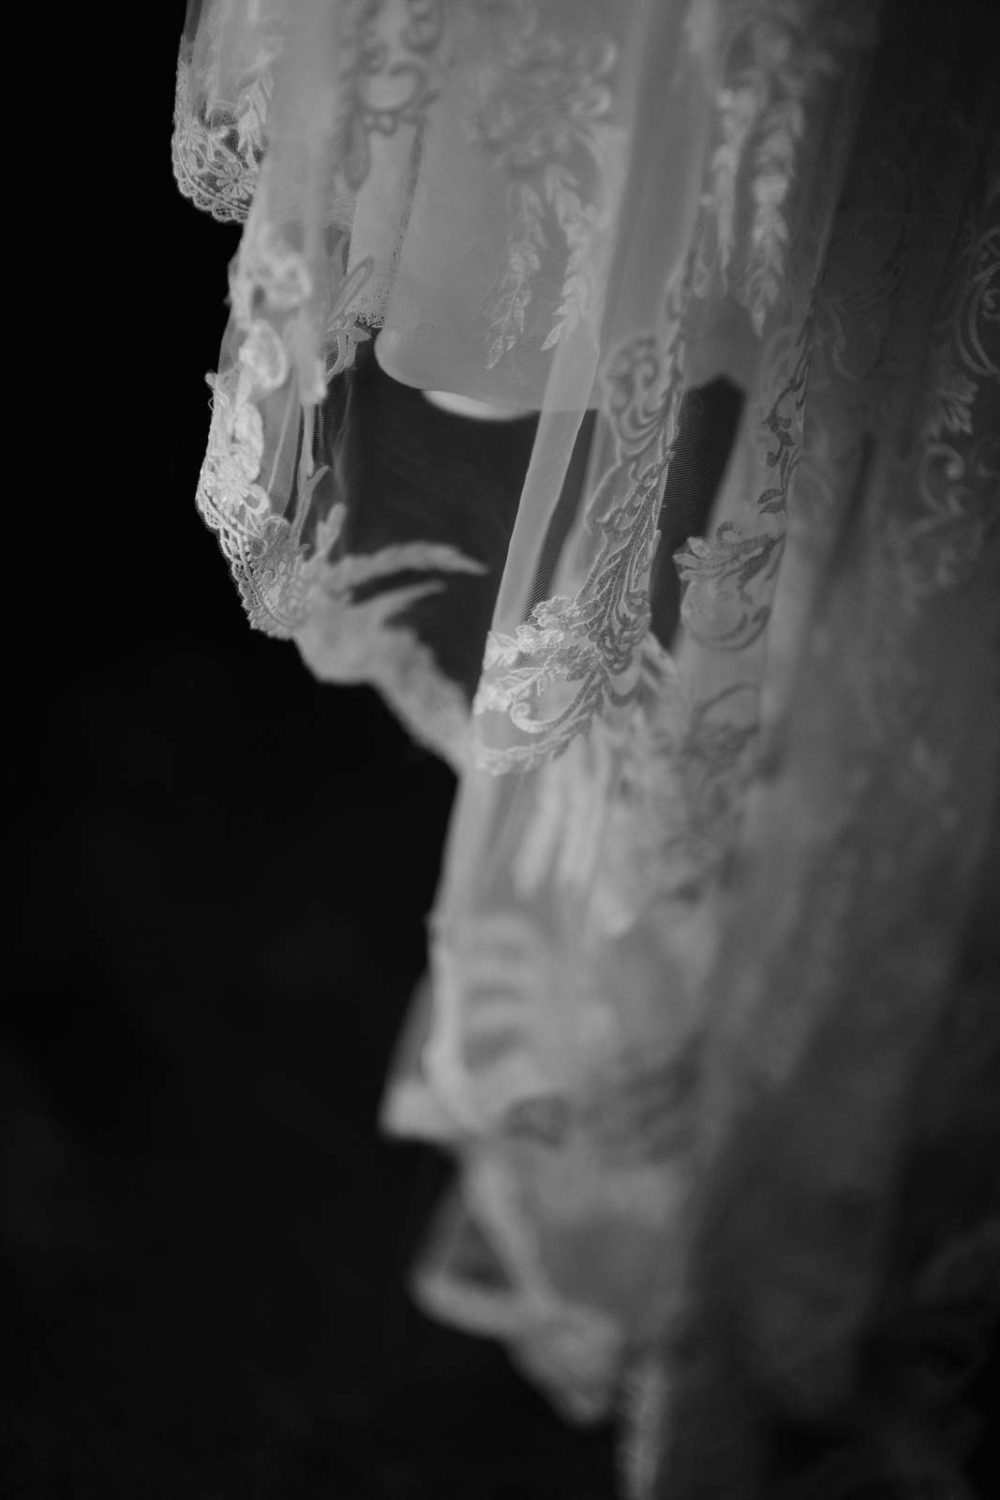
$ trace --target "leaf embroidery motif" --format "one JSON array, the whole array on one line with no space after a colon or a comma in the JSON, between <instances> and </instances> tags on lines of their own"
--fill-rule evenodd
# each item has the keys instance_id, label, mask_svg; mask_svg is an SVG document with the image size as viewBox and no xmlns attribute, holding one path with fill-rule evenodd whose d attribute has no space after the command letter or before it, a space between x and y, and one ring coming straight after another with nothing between
<instances>
[{"instance_id":1,"label":"leaf embroidery motif","mask_svg":"<svg viewBox=\"0 0 1000 1500\"><path fill-rule=\"evenodd\" d=\"M195 84L190 63L182 56L178 65L171 153L174 177L181 194L220 222L242 223L246 220L255 192L266 144L265 127L273 81L264 59L260 73L241 92L232 107L195 106Z\"/></svg>"},{"instance_id":2,"label":"leaf embroidery motif","mask_svg":"<svg viewBox=\"0 0 1000 1500\"><path fill-rule=\"evenodd\" d=\"M765 0L764 4L736 5L723 46L725 82L717 97L719 141L710 160L709 185L702 200L714 219L719 270L726 285L741 236L738 230L742 178L747 177L748 221L739 290L758 336L780 296L785 277L790 236L785 207L795 180L799 150L806 133L807 113L822 85L840 73L847 52L873 42L873 20L862 5L850 4L840 8L810 0Z\"/></svg>"},{"instance_id":3,"label":"leaf embroidery motif","mask_svg":"<svg viewBox=\"0 0 1000 1500\"><path fill-rule=\"evenodd\" d=\"M770 619L771 605L756 598L756 591L775 577L783 556L787 502L799 461L815 314L813 309L806 317L798 336L798 353L792 368L761 424L765 466L774 471L775 481L756 498L755 514L759 524L750 534L734 522L721 522L710 540L692 538L673 556L684 588L680 615L685 628L700 643L725 651L741 651L760 638Z\"/></svg>"},{"instance_id":4,"label":"leaf embroidery motif","mask_svg":"<svg viewBox=\"0 0 1000 1500\"><path fill-rule=\"evenodd\" d=\"M611 122L613 95L610 81L617 61L617 48L610 38L601 37L579 42L545 32L540 26L538 5L533 1L505 6L506 49L501 65L486 64L470 85L477 140L508 173L513 226L508 247L506 271L494 306L487 356L488 367L495 366L523 336L534 283L552 247L550 228L557 229L566 253L559 306L541 347L551 348L590 311L594 296L589 257L595 233L606 224L608 190L620 145L620 132Z\"/></svg>"},{"instance_id":5,"label":"leaf embroidery motif","mask_svg":"<svg viewBox=\"0 0 1000 1500\"><path fill-rule=\"evenodd\" d=\"M473 708L474 714L501 713L531 741L494 751L479 738L474 751L478 763L493 772L527 768L561 752L601 714L611 714L632 700L636 690L640 648L649 626L648 578L658 539L657 516L678 417L683 356L679 317L687 283L678 279L669 293L665 335L642 334L612 354L605 369L605 404L615 443L615 461L594 492L588 512L602 545L575 597L559 596L540 602L514 634L491 632L487 642L483 675Z\"/></svg>"}]
</instances>

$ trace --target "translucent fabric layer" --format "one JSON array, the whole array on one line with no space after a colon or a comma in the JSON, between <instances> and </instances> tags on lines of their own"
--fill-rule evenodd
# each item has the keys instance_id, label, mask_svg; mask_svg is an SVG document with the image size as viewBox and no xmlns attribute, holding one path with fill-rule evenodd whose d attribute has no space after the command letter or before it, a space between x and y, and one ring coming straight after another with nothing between
<instances>
[{"instance_id":1,"label":"translucent fabric layer","mask_svg":"<svg viewBox=\"0 0 1000 1500\"><path fill-rule=\"evenodd\" d=\"M622 1416L627 1478L633 1496L756 1496L769 1482L761 1420L827 1422L851 1406L865 1336L893 1273L892 1235L930 1064L955 1048L953 1019L972 1008L995 1043L998 1017L956 967L985 860L1000 761L1000 126L993 69L999 25L990 3L875 0L206 0L190 10L179 66L173 157L180 189L217 218L243 221L197 504L220 540L254 626L293 639L318 678L375 683L417 737L449 759L461 778L423 987L386 1096L385 1126L449 1145L462 1173L415 1277L423 1305L465 1328L494 1335L570 1419ZM408 464L377 486L378 435L417 413L441 462L440 481ZM461 430L419 392L449 392L511 414ZM901 1464L958 1481L916 1416ZM986 1245L1000 1207L992 1198L965 1237ZM945 1215L926 1242L929 1265L954 1227Z\"/></svg>"}]
</instances>

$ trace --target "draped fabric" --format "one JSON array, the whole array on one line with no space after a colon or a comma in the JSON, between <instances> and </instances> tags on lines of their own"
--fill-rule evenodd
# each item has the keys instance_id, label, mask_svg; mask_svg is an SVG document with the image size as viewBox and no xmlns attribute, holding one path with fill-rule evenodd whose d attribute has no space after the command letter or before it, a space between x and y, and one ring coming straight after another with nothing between
<instances>
[{"instance_id":1,"label":"draped fabric","mask_svg":"<svg viewBox=\"0 0 1000 1500\"><path fill-rule=\"evenodd\" d=\"M868 1400L871 1349L898 1351L899 1330L970 1308L984 1328L1000 1301L1000 1206L997 1181L996 804L1000 733L1000 24L990 0L196 0L192 0L181 46L173 150L179 188L216 219L242 223L197 505L223 546L253 626L292 640L319 679L373 682L417 738L453 764L460 781L422 987L386 1093L385 1127L453 1150L461 1171L413 1280L423 1306L460 1327L493 1336L571 1421L620 1420L624 1485L634 1498L784 1494L772 1435L792 1427L840 1434L815 1494L846 1495L862 1469L909 1494L960 1496L961 1443L917 1376L886 1375ZM405 404L450 464L399 463L373 485L378 439ZM449 392L509 413L509 421L469 422L434 408L420 392ZM913 1186L929 1161L937 1177L930 1207Z\"/></svg>"}]
</instances>

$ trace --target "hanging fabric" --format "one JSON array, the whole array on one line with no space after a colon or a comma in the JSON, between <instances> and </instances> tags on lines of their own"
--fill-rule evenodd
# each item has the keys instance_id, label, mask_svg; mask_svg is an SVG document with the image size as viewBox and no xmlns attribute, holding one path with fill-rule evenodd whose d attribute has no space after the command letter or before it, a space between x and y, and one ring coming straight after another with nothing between
<instances>
[{"instance_id":1,"label":"hanging fabric","mask_svg":"<svg viewBox=\"0 0 1000 1500\"><path fill-rule=\"evenodd\" d=\"M173 151L180 190L220 221L242 223L197 504L221 543L253 626L292 640L320 680L374 683L418 740L449 760L460 780L431 936L430 966L386 1093L385 1128L447 1145L461 1173L415 1273L415 1293L433 1315L498 1340L570 1421L621 1420L624 1476L634 1499L777 1495L770 1435L784 1424L835 1424L854 1408L866 1341L898 1285L908 1165L919 1157L935 1075L972 1079L930 1134L953 1143L997 1126L986 1104L1000 1029L990 983L961 969L987 873L1000 745L1000 17L983 0L366 0L192 0L180 51ZM943 1206L907 1274L911 1297L947 1299L947 1245L964 1245L962 1293L991 1305L1000 1194L976 1186L977 1219ZM913 1403L865 1440L869 1470L955 1486L958 1460ZM385 437L406 427L424 436L394 460Z\"/></svg>"}]
</instances>

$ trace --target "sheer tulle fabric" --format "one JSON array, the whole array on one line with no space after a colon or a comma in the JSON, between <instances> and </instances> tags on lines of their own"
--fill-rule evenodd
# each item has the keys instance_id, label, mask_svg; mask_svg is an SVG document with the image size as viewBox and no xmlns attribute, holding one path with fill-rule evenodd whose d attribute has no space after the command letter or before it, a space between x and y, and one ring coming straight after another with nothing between
<instances>
[{"instance_id":1,"label":"sheer tulle fabric","mask_svg":"<svg viewBox=\"0 0 1000 1500\"><path fill-rule=\"evenodd\" d=\"M766 1463L748 1412L763 1402L783 1420L821 1420L850 1403L862 1335L880 1304L927 1056L978 995L956 980L956 956L983 866L1000 756L997 637L1000 626L1000 122L991 91L992 7L816 0L211 0L191 6L179 67L173 155L179 187L216 218L243 222L197 503L229 559L253 625L293 639L319 678L373 681L419 738L452 761L461 779L432 934L431 968L385 1100L387 1128L446 1143L461 1161L461 1188L432 1236L415 1284L426 1307L466 1328L494 1334L570 1418L624 1417L629 1483L635 1496L756 1494ZM433 497L417 517L370 516L348 462L363 371L373 358L393 382L529 413L524 481L500 536L477 491ZM736 395L731 445L700 463L716 472L707 524L685 531L699 477L681 459L708 390ZM470 680L447 668L453 645L470 635L473 586L483 620ZM924 1433L904 1461L955 1477ZM991 1204L970 1241L989 1245ZM995 1039L995 1008L977 1022Z\"/></svg>"}]
</instances>

